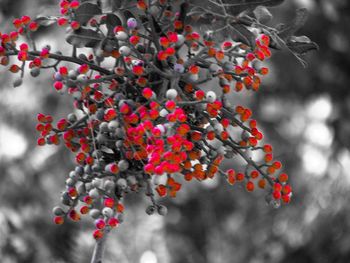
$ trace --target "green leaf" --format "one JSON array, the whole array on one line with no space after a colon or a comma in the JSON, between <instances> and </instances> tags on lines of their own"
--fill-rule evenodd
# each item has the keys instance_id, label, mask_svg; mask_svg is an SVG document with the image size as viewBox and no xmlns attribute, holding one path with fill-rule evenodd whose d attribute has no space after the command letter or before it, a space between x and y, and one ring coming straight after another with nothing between
<instances>
[{"instance_id":1,"label":"green leaf","mask_svg":"<svg viewBox=\"0 0 350 263\"><path fill-rule=\"evenodd\" d=\"M53 16L39 16L34 19L35 22L42 26L49 26L53 24L57 21L57 18Z\"/></svg>"},{"instance_id":2,"label":"green leaf","mask_svg":"<svg viewBox=\"0 0 350 263\"><path fill-rule=\"evenodd\" d=\"M93 16L101 14L102 12L99 6L95 4L87 2L85 2L81 4L75 12L75 20L79 22L81 25L85 25Z\"/></svg>"},{"instance_id":3,"label":"green leaf","mask_svg":"<svg viewBox=\"0 0 350 263\"><path fill-rule=\"evenodd\" d=\"M307 42L309 43L303 42L288 42L287 45L288 47L291 51L296 53L300 55L303 55L310 51L315 50L319 50L319 46L314 42Z\"/></svg>"},{"instance_id":4,"label":"green leaf","mask_svg":"<svg viewBox=\"0 0 350 263\"><path fill-rule=\"evenodd\" d=\"M232 0L222 0L224 3L223 7L224 6L230 15L237 15L247 10L252 10L258 6L276 6L281 4L285 1L283 0Z\"/></svg>"},{"instance_id":5,"label":"green leaf","mask_svg":"<svg viewBox=\"0 0 350 263\"><path fill-rule=\"evenodd\" d=\"M93 30L84 28L80 28L80 29L70 32L66 37L66 41L70 44L75 46L79 48L86 47L94 47L99 44L102 40L103 39L103 35Z\"/></svg>"},{"instance_id":6,"label":"green leaf","mask_svg":"<svg viewBox=\"0 0 350 263\"><path fill-rule=\"evenodd\" d=\"M286 27L281 31L278 34L281 38L285 40L296 33L305 23L307 19L308 14L307 9L303 8L299 8L301 9L297 9L295 18L291 25L290 25Z\"/></svg>"},{"instance_id":7,"label":"green leaf","mask_svg":"<svg viewBox=\"0 0 350 263\"><path fill-rule=\"evenodd\" d=\"M256 38L255 35L244 26L240 24L235 24L231 23L229 31L233 40L241 42L249 46L253 49L254 49L256 43L255 42Z\"/></svg>"}]
</instances>

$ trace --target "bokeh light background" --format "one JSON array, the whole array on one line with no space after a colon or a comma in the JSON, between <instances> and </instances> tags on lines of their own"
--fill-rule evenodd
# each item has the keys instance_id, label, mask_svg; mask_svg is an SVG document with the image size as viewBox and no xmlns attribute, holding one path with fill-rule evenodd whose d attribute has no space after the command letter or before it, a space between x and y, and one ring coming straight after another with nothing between
<instances>
[{"instance_id":1,"label":"bokeh light background","mask_svg":"<svg viewBox=\"0 0 350 263\"><path fill-rule=\"evenodd\" d=\"M157 215L149 217L145 213L146 202L142 193L127 197L126 222L109 236L105 262L170 263L225 263L229 262L268 263L281 262L314 263L335 263L350 262L350 35L350 2L345 0L291 0L271 10L274 15L273 24L292 20L296 7L307 7L310 13L308 21L299 34L308 36L320 45L320 51L311 53L306 56L309 66L305 69L292 55L285 52L276 52L268 64L272 73L264 79L264 86L259 93L247 93L232 96L232 100L252 107L255 118L259 120L267 141L274 146L275 154L285 165L284 169L289 173L294 190L294 199L290 205L277 209L267 206L261 190L251 194L237 186L230 186L218 178L207 183L191 183L183 187L176 200L164 200L170 214L164 218ZM51 113L57 117L64 117L71 109L71 97L57 95L52 89L50 74L45 73L36 79L26 76L23 86L13 89L11 80L12 74L0 68L0 263L22 262L89 263L94 243L91 233L92 220L83 219L81 223L68 223L59 227L53 224L51 210L53 206L59 203L60 192L64 187L65 177L73 166L72 158L63 147L48 146L42 148L36 147L35 117L38 112ZM1 0L0 5L0 31L7 31L13 18L26 14L34 16L41 13L57 15L56 1L45 0ZM61 48L65 53L64 31L53 26L37 32L37 46L51 45L53 52ZM228 167L243 165L238 158L224 165Z\"/></svg>"}]
</instances>

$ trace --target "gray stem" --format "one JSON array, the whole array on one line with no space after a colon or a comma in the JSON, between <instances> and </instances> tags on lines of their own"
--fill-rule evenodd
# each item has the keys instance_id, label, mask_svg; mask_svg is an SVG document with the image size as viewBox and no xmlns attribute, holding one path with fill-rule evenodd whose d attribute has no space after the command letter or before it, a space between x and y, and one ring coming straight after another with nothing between
<instances>
[{"instance_id":1,"label":"gray stem","mask_svg":"<svg viewBox=\"0 0 350 263\"><path fill-rule=\"evenodd\" d=\"M105 249L105 247L107 236L109 232L110 231L106 231L105 230L104 235L101 239L97 240L95 245L91 261L91 263L102 263L103 261L103 257Z\"/></svg>"}]
</instances>

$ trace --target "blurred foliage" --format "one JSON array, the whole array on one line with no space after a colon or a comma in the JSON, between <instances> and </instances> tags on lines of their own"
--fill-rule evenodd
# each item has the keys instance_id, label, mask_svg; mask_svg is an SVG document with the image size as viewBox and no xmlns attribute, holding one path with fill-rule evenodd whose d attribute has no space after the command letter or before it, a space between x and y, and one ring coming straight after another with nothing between
<instances>
[{"instance_id":1,"label":"blurred foliage","mask_svg":"<svg viewBox=\"0 0 350 263\"><path fill-rule=\"evenodd\" d=\"M247 95L255 116L259 120L266 136L266 141L273 145L278 156L286 165L285 169L291 176L295 195L291 205L275 210L265 205L263 193L246 194L244 189L230 186L218 179L204 185L193 183L184 190L177 199L168 201L169 215L165 218L146 215L137 196L130 199L127 205L134 207L128 210L126 223L109 237L106 262L129 262L156 263L151 255L155 254L159 262L190 263L253 262L344 263L350 261L350 216L349 199L350 177L348 171L350 167L350 91L347 86L350 81L350 2L345 0L293 0L271 9L275 19L270 23L289 22L293 17L297 7L307 7L310 12L309 20L299 33L308 36L320 46L320 51L308 54L306 60L309 64L306 69L288 52L276 52L269 64L272 73L259 93ZM50 91L50 79L47 73L15 90L11 87L10 76L1 69L0 82L0 130L9 129L19 137L0 138L1 142L9 140L10 146L23 141L23 152L11 154L2 144L0 151L0 254L1 262L88 262L94 241L87 230L88 224L56 226L51 223L51 207L58 202L60 189L64 187L64 175L74 166L63 148L55 147L44 149L35 147L35 114L41 112L64 116L69 110L70 102ZM30 15L42 12L36 6L51 8L56 1L43 0L29 1L20 0L16 1L3 0L0 4L0 18L2 27L14 17L25 13ZM64 32L46 30L49 36L45 41L53 41L52 35ZM225 166L240 165L239 159ZM53 43L55 49L61 44ZM0 132L0 137L8 133ZM38 32L39 39L43 32Z\"/></svg>"}]
</instances>

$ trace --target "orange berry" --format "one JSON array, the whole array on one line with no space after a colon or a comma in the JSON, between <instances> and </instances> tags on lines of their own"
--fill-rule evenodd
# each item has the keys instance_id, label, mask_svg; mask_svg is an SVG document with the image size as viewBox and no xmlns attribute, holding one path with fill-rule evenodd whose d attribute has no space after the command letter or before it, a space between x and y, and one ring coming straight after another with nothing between
<instances>
[{"instance_id":1,"label":"orange berry","mask_svg":"<svg viewBox=\"0 0 350 263\"><path fill-rule=\"evenodd\" d=\"M223 51L218 51L217 53L216 51L215 58L219 61L220 61L224 59L225 55Z\"/></svg>"},{"instance_id":2,"label":"orange berry","mask_svg":"<svg viewBox=\"0 0 350 263\"><path fill-rule=\"evenodd\" d=\"M259 172L257 170L253 170L250 174L251 178L254 179L258 177L259 176Z\"/></svg>"},{"instance_id":3,"label":"orange berry","mask_svg":"<svg viewBox=\"0 0 350 263\"><path fill-rule=\"evenodd\" d=\"M280 174L278 178L281 183L289 181L288 180L288 175L285 173L281 173L283 174Z\"/></svg>"},{"instance_id":4,"label":"orange berry","mask_svg":"<svg viewBox=\"0 0 350 263\"><path fill-rule=\"evenodd\" d=\"M262 67L259 71L260 74L263 75L267 75L269 71L269 69L265 67Z\"/></svg>"},{"instance_id":5,"label":"orange berry","mask_svg":"<svg viewBox=\"0 0 350 263\"><path fill-rule=\"evenodd\" d=\"M258 182L258 186L263 189L265 188L266 184L266 180L264 179L260 179Z\"/></svg>"},{"instance_id":6,"label":"orange berry","mask_svg":"<svg viewBox=\"0 0 350 263\"><path fill-rule=\"evenodd\" d=\"M273 158L273 155L270 153L269 153L265 155L264 159L266 163L271 162Z\"/></svg>"}]
</instances>

